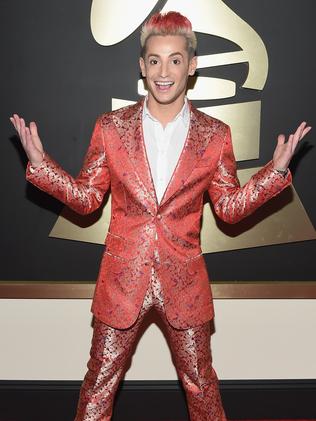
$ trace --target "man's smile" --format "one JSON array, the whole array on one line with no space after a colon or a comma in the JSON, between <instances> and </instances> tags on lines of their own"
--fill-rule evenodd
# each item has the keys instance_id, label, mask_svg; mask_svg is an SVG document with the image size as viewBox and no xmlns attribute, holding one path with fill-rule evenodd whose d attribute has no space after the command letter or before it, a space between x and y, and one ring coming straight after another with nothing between
<instances>
[{"instance_id":1,"label":"man's smile","mask_svg":"<svg viewBox=\"0 0 316 421\"><path fill-rule=\"evenodd\" d=\"M160 91L167 91L173 84L174 86L174 82L170 81L155 81L155 84Z\"/></svg>"}]
</instances>

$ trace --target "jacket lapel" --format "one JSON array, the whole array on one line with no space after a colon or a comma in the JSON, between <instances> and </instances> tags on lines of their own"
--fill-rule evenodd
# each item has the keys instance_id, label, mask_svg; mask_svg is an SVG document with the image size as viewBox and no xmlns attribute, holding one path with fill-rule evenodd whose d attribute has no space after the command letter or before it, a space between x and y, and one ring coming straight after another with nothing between
<instances>
[{"instance_id":1,"label":"jacket lapel","mask_svg":"<svg viewBox=\"0 0 316 421\"><path fill-rule=\"evenodd\" d=\"M183 148L176 166L159 205L160 207L164 205L177 191L181 189L194 168L204 153L211 137L205 135L206 124L191 103L189 101L190 107L190 124L188 134Z\"/></svg>"},{"instance_id":2,"label":"jacket lapel","mask_svg":"<svg viewBox=\"0 0 316 421\"><path fill-rule=\"evenodd\" d=\"M133 105L125 108L121 112L114 115L113 120L122 142L133 165L135 171L142 185L149 194L152 201L156 209L164 205L177 191L181 189L194 168L204 153L211 137L206 134L209 128L200 113L194 108L190 102L190 124L187 137L176 166L159 205L156 194L154 185L146 152L142 126L143 99Z\"/></svg>"},{"instance_id":3,"label":"jacket lapel","mask_svg":"<svg viewBox=\"0 0 316 421\"><path fill-rule=\"evenodd\" d=\"M142 123L143 99L135 104L123 109L121 113L115 113L113 120L121 140L134 167L135 172L138 176L140 183L148 192L156 208L158 207L157 199L153 181L147 156L143 134Z\"/></svg>"}]
</instances>

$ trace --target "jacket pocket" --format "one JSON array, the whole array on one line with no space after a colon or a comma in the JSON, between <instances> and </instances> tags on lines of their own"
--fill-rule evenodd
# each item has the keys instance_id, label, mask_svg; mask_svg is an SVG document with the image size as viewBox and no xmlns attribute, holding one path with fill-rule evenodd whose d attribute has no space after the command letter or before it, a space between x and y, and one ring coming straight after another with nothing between
<instances>
[{"instance_id":1,"label":"jacket pocket","mask_svg":"<svg viewBox=\"0 0 316 421\"><path fill-rule=\"evenodd\" d=\"M119 235L109 232L108 233L105 242L106 249L104 253L118 258L122 260L128 260L135 259L137 250L135 243L130 240L128 240Z\"/></svg>"},{"instance_id":2,"label":"jacket pocket","mask_svg":"<svg viewBox=\"0 0 316 421\"><path fill-rule=\"evenodd\" d=\"M205 264L205 262L201 252L186 260L186 268L187 272L190 276L194 276L198 275L201 270L204 270Z\"/></svg>"}]
</instances>

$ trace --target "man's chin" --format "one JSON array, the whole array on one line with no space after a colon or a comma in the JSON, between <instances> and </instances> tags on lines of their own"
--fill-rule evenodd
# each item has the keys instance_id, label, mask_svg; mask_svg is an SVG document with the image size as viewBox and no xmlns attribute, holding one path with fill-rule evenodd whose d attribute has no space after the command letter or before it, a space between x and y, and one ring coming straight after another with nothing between
<instances>
[{"instance_id":1,"label":"man's chin","mask_svg":"<svg viewBox=\"0 0 316 421\"><path fill-rule=\"evenodd\" d=\"M160 105L170 105L176 102L182 95L180 94L176 96L172 95L164 95L166 96L160 95L156 95L152 93L149 93L149 96L151 96L153 101L154 101Z\"/></svg>"}]
</instances>

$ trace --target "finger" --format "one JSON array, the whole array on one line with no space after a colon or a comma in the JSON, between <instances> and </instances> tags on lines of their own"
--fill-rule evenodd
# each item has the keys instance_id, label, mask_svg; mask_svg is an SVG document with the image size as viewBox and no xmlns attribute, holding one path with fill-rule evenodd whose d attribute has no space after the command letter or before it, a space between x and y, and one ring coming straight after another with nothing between
<instances>
[{"instance_id":1,"label":"finger","mask_svg":"<svg viewBox=\"0 0 316 421\"><path fill-rule=\"evenodd\" d=\"M19 115L15 114L14 113L14 117L17 122L20 122L21 119Z\"/></svg>"},{"instance_id":2,"label":"finger","mask_svg":"<svg viewBox=\"0 0 316 421\"><path fill-rule=\"evenodd\" d=\"M39 143L39 138L36 124L34 123L36 122L31 122L30 125L30 133L32 137L33 142L37 144Z\"/></svg>"},{"instance_id":3,"label":"finger","mask_svg":"<svg viewBox=\"0 0 316 421\"><path fill-rule=\"evenodd\" d=\"M25 122L23 118L19 119L20 128L19 129L19 135L23 145L24 147L26 143L26 137Z\"/></svg>"},{"instance_id":4,"label":"finger","mask_svg":"<svg viewBox=\"0 0 316 421\"><path fill-rule=\"evenodd\" d=\"M299 141L301 137L301 135L306 125L306 122L302 122L298 127L295 132L294 135L294 141L297 145L298 140Z\"/></svg>"},{"instance_id":5,"label":"finger","mask_svg":"<svg viewBox=\"0 0 316 421\"><path fill-rule=\"evenodd\" d=\"M313 128L310 126L307 127L306 126L301 135L301 136L300 140L304 138L303 137Z\"/></svg>"},{"instance_id":6,"label":"finger","mask_svg":"<svg viewBox=\"0 0 316 421\"><path fill-rule=\"evenodd\" d=\"M14 126L15 128L15 122L14 117L11 117L9 118L11 122Z\"/></svg>"},{"instance_id":7,"label":"finger","mask_svg":"<svg viewBox=\"0 0 316 421\"><path fill-rule=\"evenodd\" d=\"M304 121L298 126L298 127L296 131L297 132L301 132L305 127L307 123Z\"/></svg>"},{"instance_id":8,"label":"finger","mask_svg":"<svg viewBox=\"0 0 316 421\"><path fill-rule=\"evenodd\" d=\"M35 122L31 122L30 125L30 129L34 145L39 150L43 152L43 148L42 143L38 134L38 131L37 126Z\"/></svg>"},{"instance_id":9,"label":"finger","mask_svg":"<svg viewBox=\"0 0 316 421\"><path fill-rule=\"evenodd\" d=\"M30 125L30 132L32 136L39 137L38 134L37 127L35 122L31 122Z\"/></svg>"},{"instance_id":10,"label":"finger","mask_svg":"<svg viewBox=\"0 0 316 421\"><path fill-rule=\"evenodd\" d=\"M283 145L285 142L285 136L284 134L280 134L278 135L277 144L279 145Z\"/></svg>"},{"instance_id":11,"label":"finger","mask_svg":"<svg viewBox=\"0 0 316 421\"><path fill-rule=\"evenodd\" d=\"M288 140L288 145L292 145L294 141L295 137L295 135L294 134L290 134Z\"/></svg>"},{"instance_id":12,"label":"finger","mask_svg":"<svg viewBox=\"0 0 316 421\"><path fill-rule=\"evenodd\" d=\"M300 125L296 132L295 133L293 138L292 147L292 152L293 154L295 150L297 146L302 137L301 136L305 127L306 123L303 124L305 125Z\"/></svg>"},{"instance_id":13,"label":"finger","mask_svg":"<svg viewBox=\"0 0 316 421\"><path fill-rule=\"evenodd\" d=\"M16 131L18 131L16 122L14 118L15 117L10 117L10 120L14 127Z\"/></svg>"},{"instance_id":14,"label":"finger","mask_svg":"<svg viewBox=\"0 0 316 421\"><path fill-rule=\"evenodd\" d=\"M25 127L25 139L27 147L31 146L33 144L31 135L30 130L28 127Z\"/></svg>"},{"instance_id":15,"label":"finger","mask_svg":"<svg viewBox=\"0 0 316 421\"><path fill-rule=\"evenodd\" d=\"M31 132L30 134L30 130L27 126L25 129L25 151L27 154L29 159L30 159L30 155L32 151L33 149L34 151L34 145L32 139Z\"/></svg>"},{"instance_id":16,"label":"finger","mask_svg":"<svg viewBox=\"0 0 316 421\"><path fill-rule=\"evenodd\" d=\"M29 154L33 152L37 149L35 144L34 143L33 137L30 131L30 128L26 126L25 131L26 145L26 149L28 153Z\"/></svg>"},{"instance_id":17,"label":"finger","mask_svg":"<svg viewBox=\"0 0 316 421\"><path fill-rule=\"evenodd\" d=\"M24 146L25 142L25 125L20 119L19 124L19 128L18 133L21 141Z\"/></svg>"},{"instance_id":18,"label":"finger","mask_svg":"<svg viewBox=\"0 0 316 421\"><path fill-rule=\"evenodd\" d=\"M16 114L13 115L15 129L16 129L19 134L20 128L20 119L18 115Z\"/></svg>"},{"instance_id":19,"label":"finger","mask_svg":"<svg viewBox=\"0 0 316 421\"><path fill-rule=\"evenodd\" d=\"M298 136L298 138L296 137L295 139L295 143L293 144L293 148L292 151L294 154L294 151L297 146L297 145L311 129L311 126L306 126L307 124L306 122L302 122L298 129L296 133L298 133L296 136Z\"/></svg>"},{"instance_id":20,"label":"finger","mask_svg":"<svg viewBox=\"0 0 316 421\"><path fill-rule=\"evenodd\" d=\"M304 120L298 127L295 132L293 138L291 146L291 152L293 155L297 146L297 145L302 138L302 135L305 129L307 123Z\"/></svg>"},{"instance_id":21,"label":"finger","mask_svg":"<svg viewBox=\"0 0 316 421\"><path fill-rule=\"evenodd\" d=\"M305 128L307 123L306 122L302 122L297 131L299 135L300 138Z\"/></svg>"},{"instance_id":22,"label":"finger","mask_svg":"<svg viewBox=\"0 0 316 421\"><path fill-rule=\"evenodd\" d=\"M286 146L287 152L288 150L291 154L295 148L295 146L297 142L295 136L295 134L290 134L288 138L288 141L286 142Z\"/></svg>"}]
</instances>

